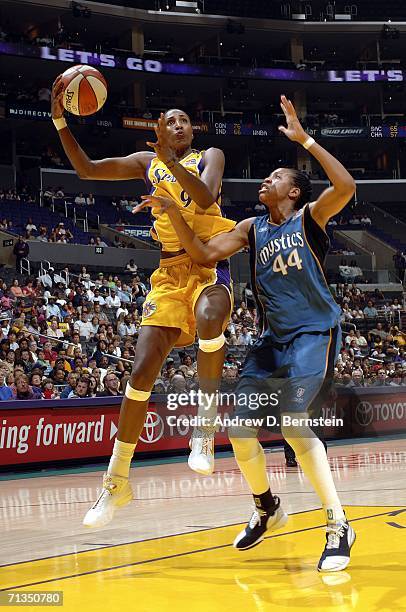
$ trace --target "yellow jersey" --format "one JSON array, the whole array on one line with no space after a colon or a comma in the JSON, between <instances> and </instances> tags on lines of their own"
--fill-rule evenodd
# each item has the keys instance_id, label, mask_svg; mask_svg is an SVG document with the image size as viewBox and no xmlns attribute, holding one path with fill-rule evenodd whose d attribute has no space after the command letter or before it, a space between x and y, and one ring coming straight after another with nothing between
<instances>
[{"instance_id":1,"label":"yellow jersey","mask_svg":"<svg viewBox=\"0 0 406 612\"><path fill-rule=\"evenodd\" d=\"M205 210L201 209L182 188L165 164L156 157L150 161L146 171L146 181L150 194L172 198L180 208L183 218L199 238L204 242L217 235L231 230L237 223L223 217L220 208L220 193L215 203ZM151 231L152 237L161 243L163 250L175 253L183 248L167 214L159 216L155 214L159 209L152 207L152 215L156 218ZM204 151L192 150L190 154L178 162L195 176L200 177L204 168Z\"/></svg>"}]
</instances>

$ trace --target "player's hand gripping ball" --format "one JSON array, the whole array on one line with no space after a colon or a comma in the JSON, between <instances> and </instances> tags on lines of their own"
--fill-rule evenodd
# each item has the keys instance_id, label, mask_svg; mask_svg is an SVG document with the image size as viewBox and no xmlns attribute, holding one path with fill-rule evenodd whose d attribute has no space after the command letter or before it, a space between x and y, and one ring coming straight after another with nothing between
<instances>
[{"instance_id":1,"label":"player's hand gripping ball","mask_svg":"<svg viewBox=\"0 0 406 612\"><path fill-rule=\"evenodd\" d=\"M61 80L63 84L63 91L62 102L65 109L74 115L85 116L94 114L103 106L107 98L107 84L105 79L101 73L95 68L87 65L75 65L64 72L61 76Z\"/></svg>"}]
</instances>

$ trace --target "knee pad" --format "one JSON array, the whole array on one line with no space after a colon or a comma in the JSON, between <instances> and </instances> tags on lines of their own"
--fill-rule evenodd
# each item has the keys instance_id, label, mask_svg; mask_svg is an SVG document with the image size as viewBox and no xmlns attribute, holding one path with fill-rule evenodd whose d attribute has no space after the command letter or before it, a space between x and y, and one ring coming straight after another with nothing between
<instances>
[{"instance_id":1,"label":"knee pad","mask_svg":"<svg viewBox=\"0 0 406 612\"><path fill-rule=\"evenodd\" d=\"M149 399L151 394L151 391L146 391L133 389L129 383L128 382L126 388L125 393L125 397L132 400L137 401L145 401Z\"/></svg>"},{"instance_id":2,"label":"knee pad","mask_svg":"<svg viewBox=\"0 0 406 612\"><path fill-rule=\"evenodd\" d=\"M225 342L225 338L224 334L222 334L216 338L204 340L205 339L199 339L199 349L205 352L209 353L214 352L218 350L224 346Z\"/></svg>"}]
</instances>

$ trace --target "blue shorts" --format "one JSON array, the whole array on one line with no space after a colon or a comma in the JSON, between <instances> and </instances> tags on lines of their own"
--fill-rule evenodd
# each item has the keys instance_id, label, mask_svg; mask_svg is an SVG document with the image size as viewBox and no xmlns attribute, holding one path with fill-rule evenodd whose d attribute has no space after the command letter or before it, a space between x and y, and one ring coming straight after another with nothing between
<instances>
[{"instance_id":1,"label":"blue shorts","mask_svg":"<svg viewBox=\"0 0 406 612\"><path fill-rule=\"evenodd\" d=\"M281 414L289 412L307 412L314 418L320 416L321 408L331 384L335 366L341 346L341 328L338 326L325 332L305 333L298 335L287 344L277 344L266 338L260 339L254 346L247 357L235 393L238 401L234 414L242 419L249 418L265 418L269 415L277 417ZM265 395L263 405L258 406L258 394L266 394L273 399L266 403ZM265 421L262 426L266 428Z\"/></svg>"}]
</instances>

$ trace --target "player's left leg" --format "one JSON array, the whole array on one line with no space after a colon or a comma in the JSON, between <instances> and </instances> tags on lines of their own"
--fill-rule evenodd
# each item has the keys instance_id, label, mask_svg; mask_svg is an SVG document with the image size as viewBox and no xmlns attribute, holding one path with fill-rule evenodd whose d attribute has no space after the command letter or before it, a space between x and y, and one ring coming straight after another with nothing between
<instances>
[{"instance_id":1,"label":"player's left leg","mask_svg":"<svg viewBox=\"0 0 406 612\"><path fill-rule=\"evenodd\" d=\"M206 424L194 429L191 441L191 453L187 464L195 471L205 475L212 473L214 469L214 439L215 429L214 422L217 412L216 392L220 389L225 352L225 338L223 332L230 318L231 300L229 292L224 285L216 284L208 287L201 294L196 303L195 310L196 321L199 340L199 347L197 359L199 383L200 390L203 396L198 408L198 415Z\"/></svg>"},{"instance_id":2,"label":"player's left leg","mask_svg":"<svg viewBox=\"0 0 406 612\"><path fill-rule=\"evenodd\" d=\"M346 568L350 561L350 551L355 539L355 533L345 516L334 482L325 449L321 441L308 426L282 426L282 434L294 450L297 459L303 471L320 499L326 516L327 530L326 544L318 565L319 571L339 571ZM290 416L296 419L308 419L308 413L285 413L284 416Z\"/></svg>"},{"instance_id":3,"label":"player's left leg","mask_svg":"<svg viewBox=\"0 0 406 612\"><path fill-rule=\"evenodd\" d=\"M338 327L327 334L302 334L291 343L291 385L289 408L282 414L282 433L285 439L292 448L301 467L319 497L326 515L327 531L327 541L318 565L319 571L338 571L346 568L350 560L350 551L355 539L355 532L348 523L335 486L324 445L306 421L310 414L313 419L321 417L321 408L320 395L324 395L328 380L333 370L336 356L341 344L341 333ZM284 417L296 418L295 422L289 421Z\"/></svg>"},{"instance_id":4,"label":"player's left leg","mask_svg":"<svg viewBox=\"0 0 406 612\"><path fill-rule=\"evenodd\" d=\"M286 464L287 467L297 467L297 463L295 453L293 449L284 438L284 452ZM321 441L325 449L327 454L327 445L324 439L323 433L322 432L322 428L314 427L313 430Z\"/></svg>"}]
</instances>

